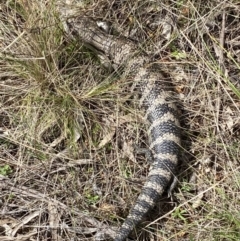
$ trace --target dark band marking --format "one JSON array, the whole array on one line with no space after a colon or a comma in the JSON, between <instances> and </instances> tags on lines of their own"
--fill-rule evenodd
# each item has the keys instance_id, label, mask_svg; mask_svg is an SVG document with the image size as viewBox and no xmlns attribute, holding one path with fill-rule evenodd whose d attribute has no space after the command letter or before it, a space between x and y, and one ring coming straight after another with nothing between
<instances>
[{"instance_id":1,"label":"dark band marking","mask_svg":"<svg viewBox=\"0 0 240 241\"><path fill-rule=\"evenodd\" d=\"M176 110L173 108L169 106L171 105L164 103L166 104L161 104L157 105L151 112L150 111L146 117L147 120L151 123L165 115L166 113L170 113L173 114L176 119L178 118L178 114Z\"/></svg>"},{"instance_id":2,"label":"dark band marking","mask_svg":"<svg viewBox=\"0 0 240 241\"><path fill-rule=\"evenodd\" d=\"M151 128L150 134L152 141L153 141L167 133L172 134L179 138L180 136L180 131L178 125L177 127L174 121L168 120L168 121L161 123L160 124L155 126Z\"/></svg>"},{"instance_id":3,"label":"dark band marking","mask_svg":"<svg viewBox=\"0 0 240 241\"><path fill-rule=\"evenodd\" d=\"M157 144L152 147L152 150L155 155L156 152L156 154L160 153L159 154L163 153L161 154L173 154L173 155L179 152L179 148L180 148L178 144L173 141L167 140L164 141L163 140L161 144Z\"/></svg>"}]
</instances>

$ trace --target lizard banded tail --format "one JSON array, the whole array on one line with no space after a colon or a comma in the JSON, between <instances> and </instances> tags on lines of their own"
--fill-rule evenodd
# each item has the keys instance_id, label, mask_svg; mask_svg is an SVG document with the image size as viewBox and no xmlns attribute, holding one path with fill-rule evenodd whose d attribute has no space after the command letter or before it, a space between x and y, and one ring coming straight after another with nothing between
<instances>
[{"instance_id":1,"label":"lizard banded tail","mask_svg":"<svg viewBox=\"0 0 240 241\"><path fill-rule=\"evenodd\" d=\"M148 131L150 148L152 152L154 159L151 165L147 180L143 187L141 192L137 199L135 204L115 237L115 241L124 241L135 227L141 222L148 211L155 206L158 199L168 187L173 176L178 162L178 156L180 144L180 126L178 118L177 108L171 96L170 87L165 80L162 74L151 67L150 58L144 53L140 52L135 43L123 37L118 37L107 34L99 29L94 22L89 19L83 18L75 18L68 20L68 26L73 36L79 37L83 42L92 46L106 55L111 60L115 67L124 66L124 75L133 79L133 82L137 84L141 90L141 97L139 101L139 106L145 110L145 118L149 125Z\"/></svg>"}]
</instances>

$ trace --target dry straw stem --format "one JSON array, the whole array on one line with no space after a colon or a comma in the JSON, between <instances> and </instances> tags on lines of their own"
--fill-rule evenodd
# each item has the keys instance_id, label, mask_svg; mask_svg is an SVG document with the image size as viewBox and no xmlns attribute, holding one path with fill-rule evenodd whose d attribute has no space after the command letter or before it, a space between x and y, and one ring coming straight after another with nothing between
<instances>
[{"instance_id":1,"label":"dry straw stem","mask_svg":"<svg viewBox=\"0 0 240 241\"><path fill-rule=\"evenodd\" d=\"M104 67L99 60L97 53L89 49L78 40L72 39L64 32L55 1L10 0L0 4L0 191L0 240L83 240L90 240L94 237L114 236L114 232L126 216L141 188L148 172L149 164L145 156L134 150L135 146L148 148L148 142L145 124L142 119L142 112L138 110L135 97L130 95L130 87L131 79L125 79L122 75ZM204 1L190 0L176 1L172 0L160 1L118 1L74 1L71 7L76 14L90 16L96 20L110 22L110 32L114 34L122 34L136 42L139 47L150 55L154 63L171 78L179 104L182 126L182 152L177 175L178 183L172 199L166 198L161 199L154 210L147 216L143 226L137 233L139 239L172 240L239 240L240 226L239 206L240 178L239 172L240 96L239 38L240 26L240 5L238 1Z\"/></svg>"}]
</instances>

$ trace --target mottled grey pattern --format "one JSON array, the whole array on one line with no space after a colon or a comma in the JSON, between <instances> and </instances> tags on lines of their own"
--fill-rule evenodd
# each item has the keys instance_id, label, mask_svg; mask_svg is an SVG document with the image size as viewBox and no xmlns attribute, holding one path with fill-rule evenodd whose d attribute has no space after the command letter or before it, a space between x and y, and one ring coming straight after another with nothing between
<instances>
[{"instance_id":1,"label":"mottled grey pattern","mask_svg":"<svg viewBox=\"0 0 240 241\"><path fill-rule=\"evenodd\" d=\"M142 220L145 214L155 205L157 200L162 194L168 186L175 171L177 165L180 142L180 127L178 119L177 107L171 97L170 89L161 73L153 69L149 58L146 54L141 52L133 42L125 38L112 36L107 34L100 30L94 22L86 18L73 18L68 21L68 26L73 36L78 37L87 44L89 44L106 55L112 62L115 68L124 67L124 75L132 79L135 84L140 87L142 93L139 102L140 108L145 108L145 118L149 125L148 131L150 146L154 159L151 165L147 180L134 206L115 237L115 241L122 241L126 239L130 233Z\"/></svg>"}]
</instances>

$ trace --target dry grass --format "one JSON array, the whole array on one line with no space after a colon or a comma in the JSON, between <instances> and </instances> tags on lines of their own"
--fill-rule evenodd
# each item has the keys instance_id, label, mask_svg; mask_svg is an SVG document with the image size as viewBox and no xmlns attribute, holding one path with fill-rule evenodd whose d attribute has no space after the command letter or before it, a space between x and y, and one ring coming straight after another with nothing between
<instances>
[{"instance_id":1,"label":"dry grass","mask_svg":"<svg viewBox=\"0 0 240 241\"><path fill-rule=\"evenodd\" d=\"M80 41L70 39L65 35L59 19L54 1L40 1L21 0L4 2L0 6L0 149L0 240L92 240L93 235L111 234L126 216L140 190L148 171L148 164L143 156L134 152L134 146L147 147L146 128L133 101L129 101L128 81L107 69L103 68L95 54L82 45ZM240 240L240 181L239 162L240 152L239 145L240 123L240 57L239 53L240 5L237 1L199 1L195 0L183 1L115 1L99 1L84 1L79 8L79 14L85 13L99 20L109 21L116 30L141 43L140 47L147 51L165 72L171 76L181 105L183 134L181 161L177 175L179 182L172 199L162 198L154 211L149 214L144 223L145 228L137 232L141 240ZM173 30L168 41L163 38L161 24L151 28L150 24L169 17L173 20Z\"/></svg>"}]
</instances>

